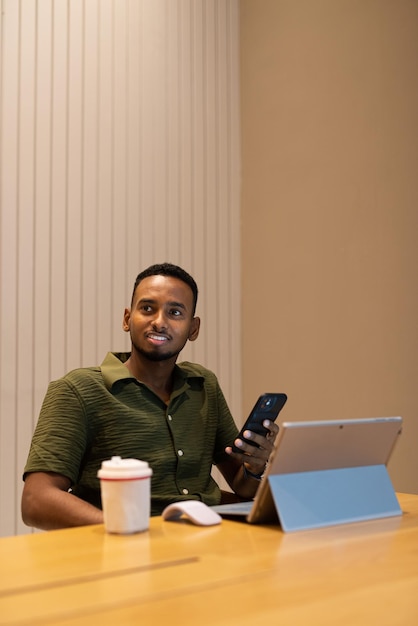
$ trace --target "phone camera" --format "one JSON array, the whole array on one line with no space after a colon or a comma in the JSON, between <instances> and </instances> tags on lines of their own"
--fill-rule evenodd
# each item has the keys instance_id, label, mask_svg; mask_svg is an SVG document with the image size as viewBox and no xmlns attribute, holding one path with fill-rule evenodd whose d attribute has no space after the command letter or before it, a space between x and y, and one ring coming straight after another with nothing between
<instances>
[{"instance_id":1,"label":"phone camera","mask_svg":"<svg viewBox=\"0 0 418 626\"><path fill-rule=\"evenodd\" d=\"M262 402L260 407L262 411L263 410L267 411L271 409L275 402L274 398L268 397L270 398L265 398Z\"/></svg>"}]
</instances>

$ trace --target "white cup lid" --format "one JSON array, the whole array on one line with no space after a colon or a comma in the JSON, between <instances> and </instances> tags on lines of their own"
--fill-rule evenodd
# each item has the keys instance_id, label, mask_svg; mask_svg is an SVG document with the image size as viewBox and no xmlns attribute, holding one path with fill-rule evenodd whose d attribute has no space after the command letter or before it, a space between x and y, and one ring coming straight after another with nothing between
<instances>
[{"instance_id":1,"label":"white cup lid","mask_svg":"<svg viewBox=\"0 0 418 626\"><path fill-rule=\"evenodd\" d=\"M114 456L109 460L103 461L102 465L97 474L99 478L108 479L121 479L146 477L151 475L152 471L147 462L141 460L130 458L123 459L119 456Z\"/></svg>"}]
</instances>

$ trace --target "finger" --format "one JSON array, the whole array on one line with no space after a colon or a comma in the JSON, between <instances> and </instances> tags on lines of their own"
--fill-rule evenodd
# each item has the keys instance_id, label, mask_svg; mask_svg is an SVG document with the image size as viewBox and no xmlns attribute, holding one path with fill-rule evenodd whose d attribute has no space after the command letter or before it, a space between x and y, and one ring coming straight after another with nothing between
<instances>
[{"instance_id":1,"label":"finger","mask_svg":"<svg viewBox=\"0 0 418 626\"><path fill-rule=\"evenodd\" d=\"M277 435L279 431L279 426L274 422L266 419L265 421L264 419L263 426L267 429L268 429L270 435L272 435L277 436Z\"/></svg>"},{"instance_id":2,"label":"finger","mask_svg":"<svg viewBox=\"0 0 418 626\"><path fill-rule=\"evenodd\" d=\"M241 440L241 444L239 445L236 444L238 448L252 455L254 454L254 448L258 448L267 451L269 455L274 447L274 443L276 435L275 433L269 430L266 435L258 434L250 430L246 430L243 434L244 440ZM253 443L245 443L245 439Z\"/></svg>"},{"instance_id":3,"label":"finger","mask_svg":"<svg viewBox=\"0 0 418 626\"><path fill-rule=\"evenodd\" d=\"M270 455L266 449L258 448L256 449L258 450L251 455L246 455L245 459L246 459L245 463L248 468L251 472L255 474L259 474L263 472L268 462Z\"/></svg>"},{"instance_id":4,"label":"finger","mask_svg":"<svg viewBox=\"0 0 418 626\"><path fill-rule=\"evenodd\" d=\"M266 437L273 445L276 438L279 431L279 428L277 424L268 420L263 421L263 425L268 431Z\"/></svg>"},{"instance_id":5,"label":"finger","mask_svg":"<svg viewBox=\"0 0 418 626\"><path fill-rule=\"evenodd\" d=\"M227 454L238 459L243 460L251 465L264 467L270 456L270 446L264 448L246 443L244 440L238 439L233 442L240 451L236 452L233 451L232 447L227 447L225 450Z\"/></svg>"},{"instance_id":6,"label":"finger","mask_svg":"<svg viewBox=\"0 0 418 626\"><path fill-rule=\"evenodd\" d=\"M264 439L264 446L255 446L248 444L244 444L241 449L245 456L246 462L252 465L260 465L264 467L270 457L273 447L270 443L266 443L265 437Z\"/></svg>"}]
</instances>

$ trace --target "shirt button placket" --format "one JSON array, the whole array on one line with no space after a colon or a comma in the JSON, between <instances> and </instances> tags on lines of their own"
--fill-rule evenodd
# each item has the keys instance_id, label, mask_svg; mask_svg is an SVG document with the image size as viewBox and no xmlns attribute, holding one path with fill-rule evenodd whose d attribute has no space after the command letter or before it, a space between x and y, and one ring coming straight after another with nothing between
<instances>
[{"instance_id":1,"label":"shirt button placket","mask_svg":"<svg viewBox=\"0 0 418 626\"><path fill-rule=\"evenodd\" d=\"M189 494L189 490L187 488L183 488L182 491L183 495L187 495ZM179 450L178 451L178 456L181 457L185 454L184 453L181 449Z\"/></svg>"},{"instance_id":2,"label":"shirt button placket","mask_svg":"<svg viewBox=\"0 0 418 626\"><path fill-rule=\"evenodd\" d=\"M184 454L183 450L179 449L177 452L179 458L180 457L184 456ZM189 490L187 488L183 488L182 491L183 495L187 495L189 494ZM171 415L169 413L167 416L168 421L171 422L172 422L173 419Z\"/></svg>"}]
</instances>

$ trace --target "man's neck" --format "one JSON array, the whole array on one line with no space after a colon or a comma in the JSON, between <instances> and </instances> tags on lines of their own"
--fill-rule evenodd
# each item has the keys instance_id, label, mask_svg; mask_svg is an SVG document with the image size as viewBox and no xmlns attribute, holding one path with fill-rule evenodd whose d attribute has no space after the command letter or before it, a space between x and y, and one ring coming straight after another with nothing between
<instances>
[{"instance_id":1,"label":"man's neck","mask_svg":"<svg viewBox=\"0 0 418 626\"><path fill-rule=\"evenodd\" d=\"M167 404L171 396L173 381L173 374L176 358L169 359L165 361L151 361L132 352L131 356L124 364L128 369L131 375L148 386Z\"/></svg>"}]
</instances>

